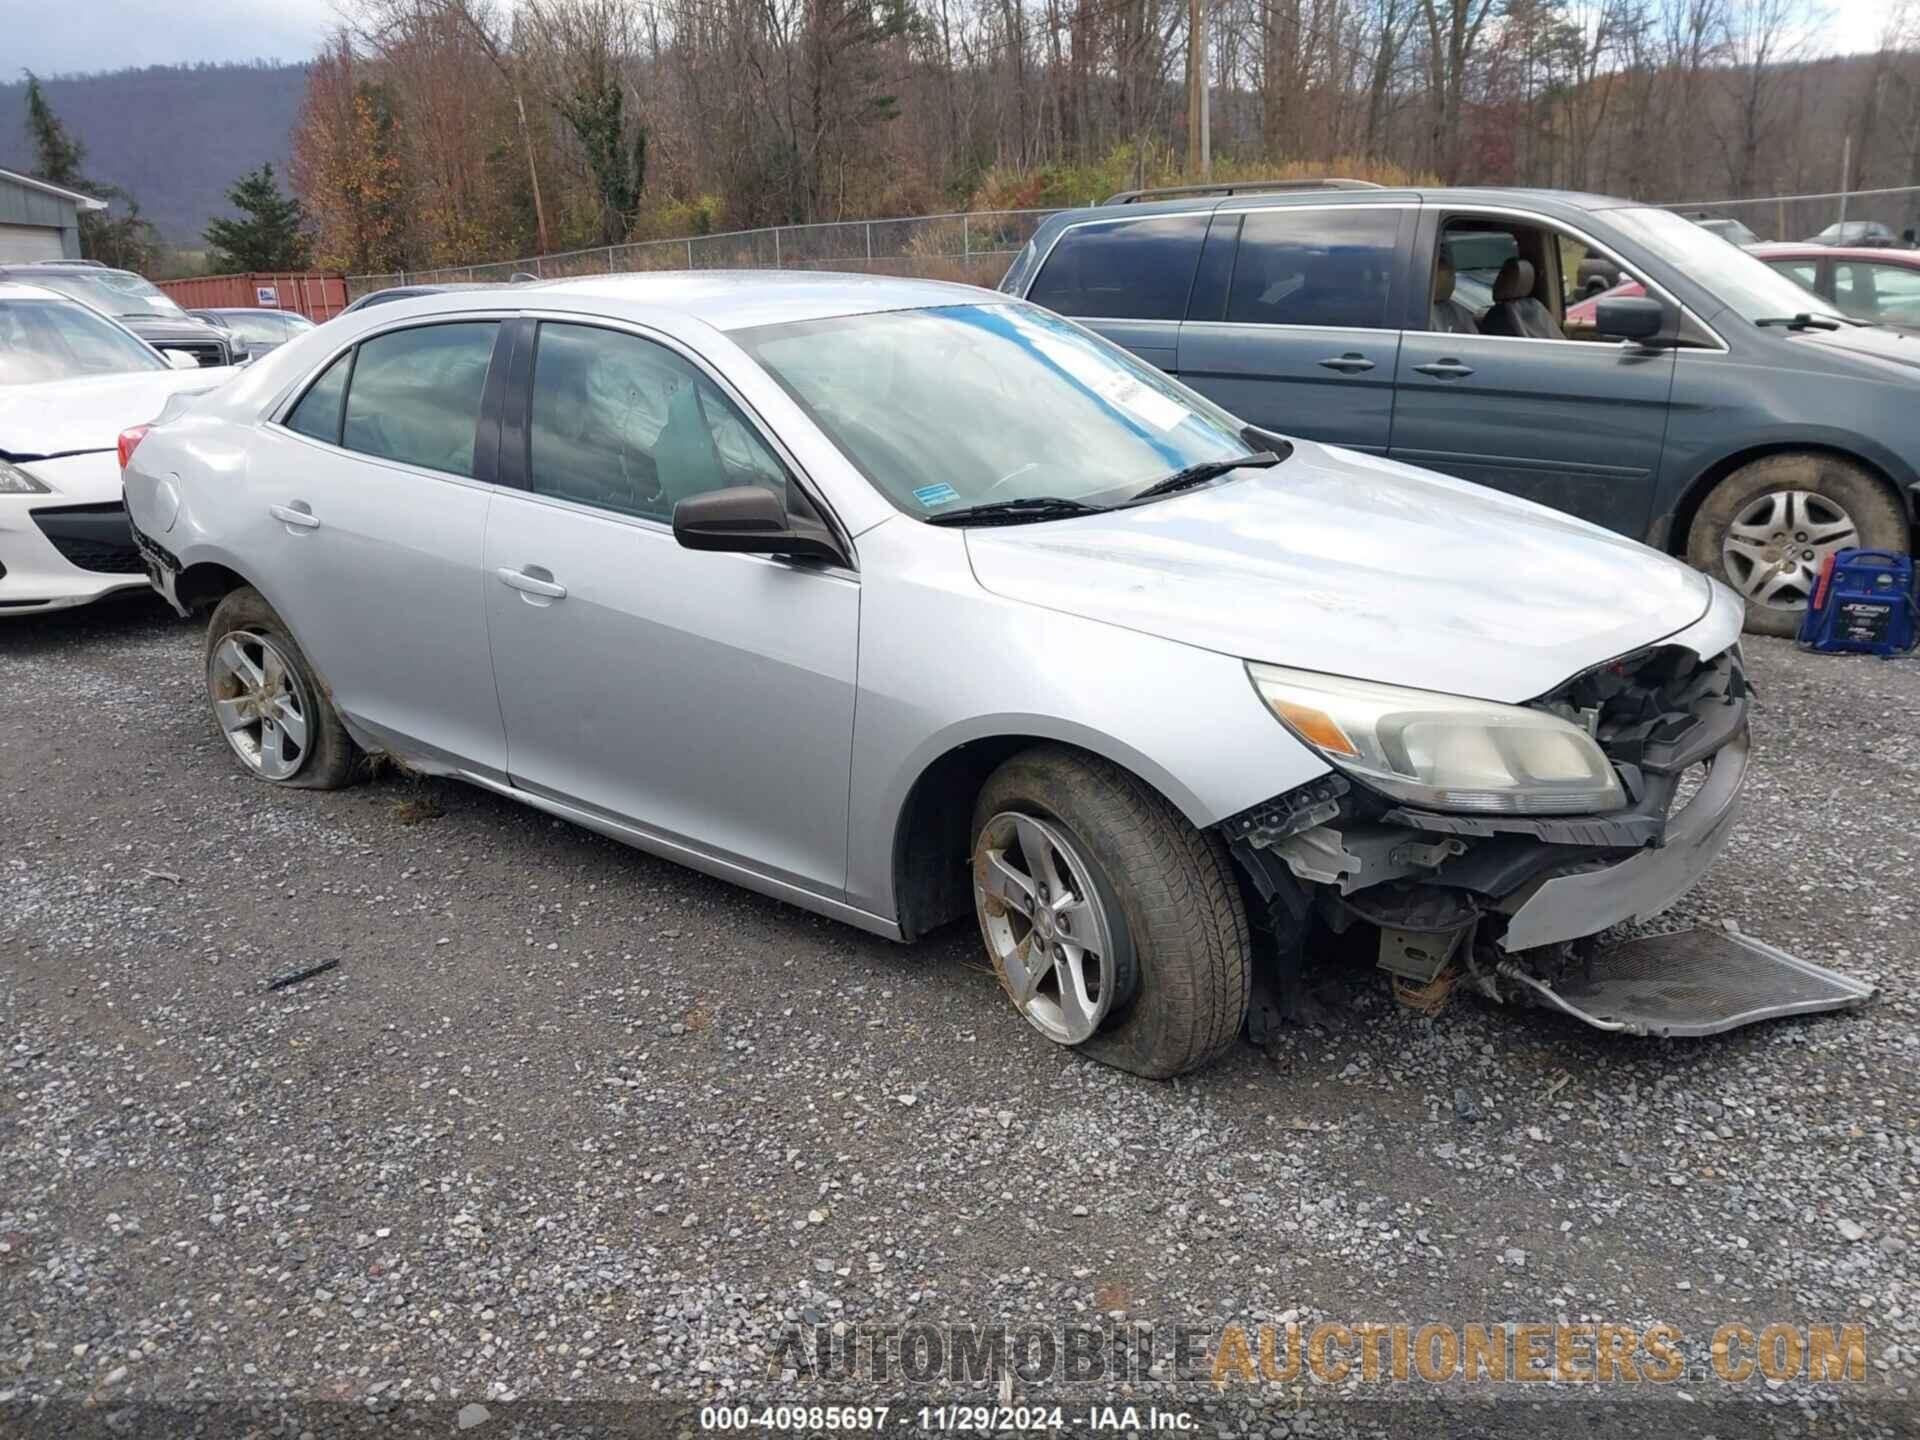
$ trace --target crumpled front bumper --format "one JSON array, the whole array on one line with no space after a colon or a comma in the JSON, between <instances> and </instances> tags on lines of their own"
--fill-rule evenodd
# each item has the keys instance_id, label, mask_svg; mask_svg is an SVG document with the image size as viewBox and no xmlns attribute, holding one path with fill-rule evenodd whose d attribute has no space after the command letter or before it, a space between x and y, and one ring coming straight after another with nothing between
<instances>
[{"instance_id":1,"label":"crumpled front bumper","mask_svg":"<svg viewBox=\"0 0 1920 1440\"><path fill-rule=\"evenodd\" d=\"M1683 809L1670 816L1662 844L1605 866L1545 878L1533 886L1514 910L1499 943L1508 953L1583 938L1618 924L1656 914L1675 902L1702 877L1717 857L1731 832L1751 756L1749 732L1743 728L1713 755L1708 774Z\"/></svg>"}]
</instances>

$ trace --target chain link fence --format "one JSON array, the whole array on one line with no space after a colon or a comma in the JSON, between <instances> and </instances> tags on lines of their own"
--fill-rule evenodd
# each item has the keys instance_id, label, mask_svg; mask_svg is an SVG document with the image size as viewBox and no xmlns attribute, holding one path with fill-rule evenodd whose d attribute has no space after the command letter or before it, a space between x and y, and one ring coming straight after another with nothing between
<instances>
[{"instance_id":1,"label":"chain link fence","mask_svg":"<svg viewBox=\"0 0 1920 1440\"><path fill-rule=\"evenodd\" d=\"M517 275L545 279L580 275L711 269L811 269L908 276L996 286L1013 259L1052 209L960 213L906 218L784 226L610 246L488 264L346 277L352 298L396 285L505 282Z\"/></svg>"},{"instance_id":2,"label":"chain link fence","mask_svg":"<svg viewBox=\"0 0 1920 1440\"><path fill-rule=\"evenodd\" d=\"M1757 241L1805 241L1820 235L1830 243L1857 244L1913 243L1911 237L1920 227L1920 186L1672 204L1663 206L1694 220L1737 222L1747 233L1733 232L1729 237L1742 244ZM1835 226L1845 227L1833 237L1826 237L1824 232Z\"/></svg>"},{"instance_id":3,"label":"chain link fence","mask_svg":"<svg viewBox=\"0 0 1920 1440\"><path fill-rule=\"evenodd\" d=\"M494 263L346 277L351 298L396 285L505 282L517 275L546 279L577 275L710 269L813 269L897 275L996 286L1014 257L1053 209L1032 209L784 226L602 247ZM1920 227L1920 186L1889 189L1668 204L1663 206L1696 220L1737 221L1748 233L1732 232L1735 241L1808 239L1836 224L1846 224L1846 243L1857 243L1870 225L1870 241L1896 240Z\"/></svg>"}]
</instances>

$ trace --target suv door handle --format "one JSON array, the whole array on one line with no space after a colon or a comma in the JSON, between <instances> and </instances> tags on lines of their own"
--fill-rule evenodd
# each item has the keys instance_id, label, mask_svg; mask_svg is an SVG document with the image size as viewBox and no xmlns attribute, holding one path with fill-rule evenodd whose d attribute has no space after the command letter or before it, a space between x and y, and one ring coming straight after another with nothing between
<instances>
[{"instance_id":1,"label":"suv door handle","mask_svg":"<svg viewBox=\"0 0 1920 1440\"><path fill-rule=\"evenodd\" d=\"M1414 367L1417 372L1438 378L1447 379L1461 378L1473 374L1473 368L1453 359L1442 360Z\"/></svg>"},{"instance_id":2,"label":"suv door handle","mask_svg":"<svg viewBox=\"0 0 1920 1440\"><path fill-rule=\"evenodd\" d=\"M321 523L304 501L297 501L290 505L273 504L269 506L269 512L272 517L291 527L310 530L319 528Z\"/></svg>"},{"instance_id":3,"label":"suv door handle","mask_svg":"<svg viewBox=\"0 0 1920 1440\"><path fill-rule=\"evenodd\" d=\"M1348 352L1340 356L1327 358L1317 362L1322 367L1348 374L1365 372L1375 368L1374 363L1358 352Z\"/></svg>"},{"instance_id":4,"label":"suv door handle","mask_svg":"<svg viewBox=\"0 0 1920 1440\"><path fill-rule=\"evenodd\" d=\"M527 595L553 599L565 598L568 593L565 586L546 578L509 567L501 567L496 570L496 575L504 584Z\"/></svg>"}]
</instances>

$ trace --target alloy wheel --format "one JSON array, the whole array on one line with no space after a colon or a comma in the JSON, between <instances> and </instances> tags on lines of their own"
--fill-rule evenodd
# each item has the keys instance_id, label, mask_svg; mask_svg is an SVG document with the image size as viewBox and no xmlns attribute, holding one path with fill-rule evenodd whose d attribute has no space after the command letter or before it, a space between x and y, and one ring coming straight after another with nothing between
<instances>
[{"instance_id":1,"label":"alloy wheel","mask_svg":"<svg viewBox=\"0 0 1920 1440\"><path fill-rule=\"evenodd\" d=\"M1756 497L1730 522L1722 541L1722 559L1727 574L1749 603L1787 610L1803 610L1807 605L1827 557L1842 549L1859 547L1858 527L1847 511L1831 499L1812 490L1776 490Z\"/></svg>"},{"instance_id":2,"label":"alloy wheel","mask_svg":"<svg viewBox=\"0 0 1920 1440\"><path fill-rule=\"evenodd\" d=\"M240 630L226 634L212 650L208 670L209 696L226 740L245 766L265 780L281 781L293 778L307 758L313 704L297 671L271 637L260 632Z\"/></svg>"},{"instance_id":3,"label":"alloy wheel","mask_svg":"<svg viewBox=\"0 0 1920 1440\"><path fill-rule=\"evenodd\" d=\"M1092 1038L1113 1006L1123 981L1115 946L1116 926L1095 888L1089 863L1062 828L1029 815L1006 811L992 817L982 831L973 858L975 900L983 935L1001 983L1030 1023L1058 1044L1075 1045Z\"/></svg>"}]
</instances>

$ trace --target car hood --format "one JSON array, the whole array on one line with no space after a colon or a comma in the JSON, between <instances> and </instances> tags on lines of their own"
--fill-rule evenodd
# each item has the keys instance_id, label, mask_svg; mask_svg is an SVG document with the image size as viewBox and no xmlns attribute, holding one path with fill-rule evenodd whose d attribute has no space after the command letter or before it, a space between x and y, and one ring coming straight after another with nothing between
<instances>
[{"instance_id":1,"label":"car hood","mask_svg":"<svg viewBox=\"0 0 1920 1440\"><path fill-rule=\"evenodd\" d=\"M1810 330L1789 332L1789 343L1811 347L1822 352L1864 362L1863 369L1870 370L1891 365L1909 370L1920 367L1920 333L1908 328L1899 328L1882 324L1867 326L1844 326L1836 331ZM1911 375L1903 373L1900 378L1904 381L1913 379Z\"/></svg>"},{"instance_id":2,"label":"car hood","mask_svg":"<svg viewBox=\"0 0 1920 1440\"><path fill-rule=\"evenodd\" d=\"M17 385L0 385L0 456L28 460L99 450L114 451L120 430L154 420L171 396L210 390L238 372L228 367L206 367L197 370L130 372Z\"/></svg>"},{"instance_id":3,"label":"car hood","mask_svg":"<svg viewBox=\"0 0 1920 1440\"><path fill-rule=\"evenodd\" d=\"M1222 484L1132 508L1034 525L967 530L969 553L978 581L991 593L1252 660L1503 702L1534 699L1584 669L1671 635L1705 615L1712 594L1705 578L1665 555L1566 515L1471 484L1352 452L1297 441L1293 455L1271 469L1244 472Z\"/></svg>"}]
</instances>

